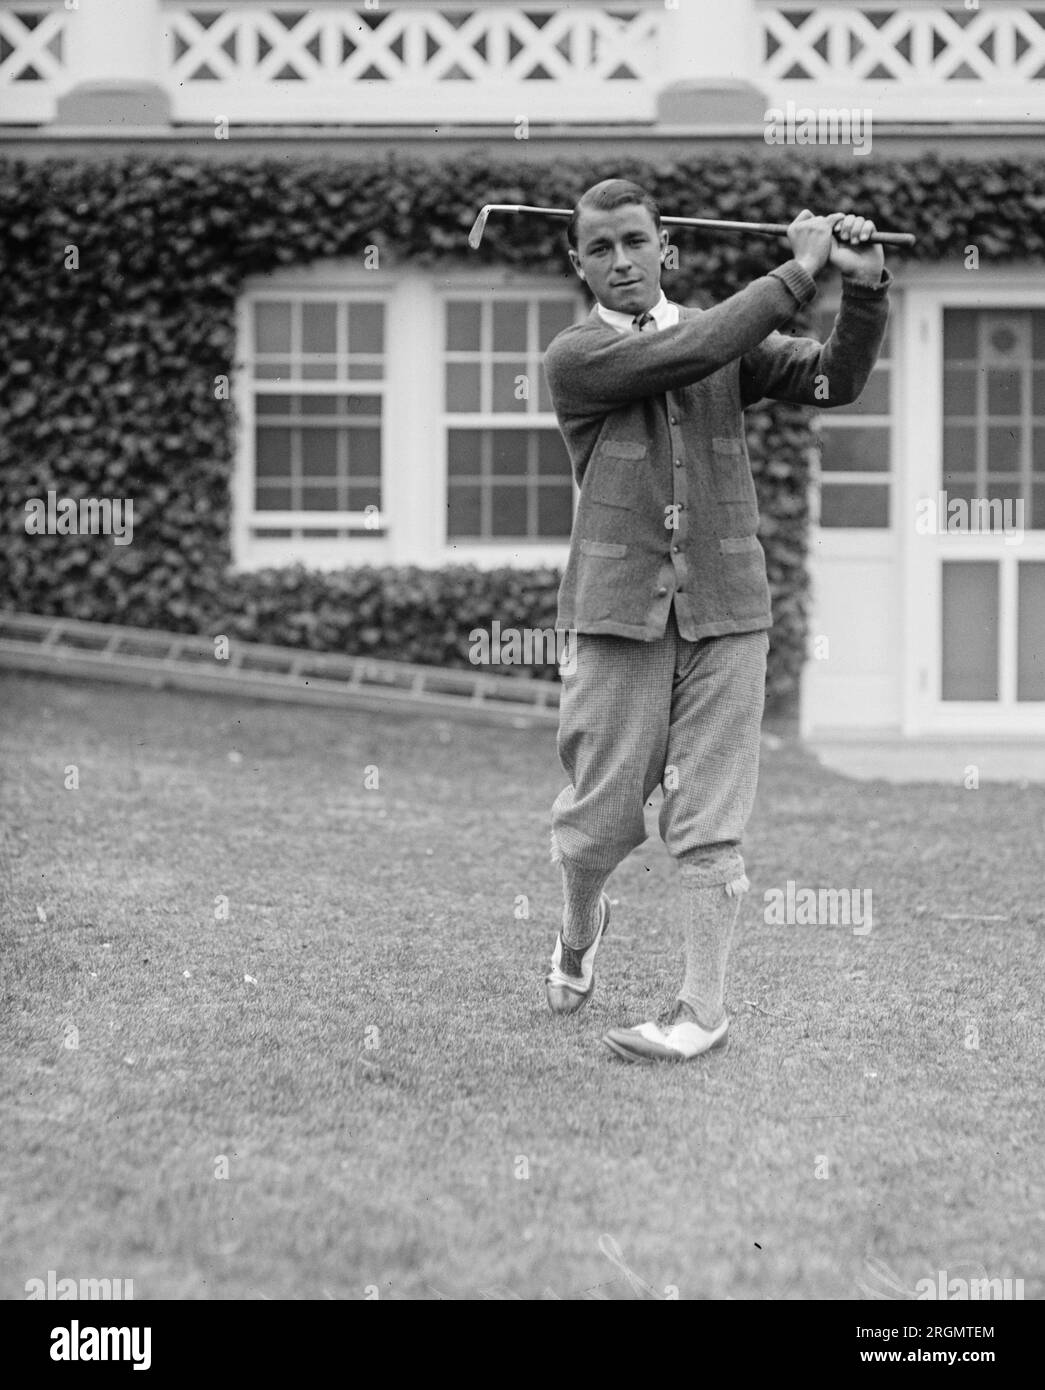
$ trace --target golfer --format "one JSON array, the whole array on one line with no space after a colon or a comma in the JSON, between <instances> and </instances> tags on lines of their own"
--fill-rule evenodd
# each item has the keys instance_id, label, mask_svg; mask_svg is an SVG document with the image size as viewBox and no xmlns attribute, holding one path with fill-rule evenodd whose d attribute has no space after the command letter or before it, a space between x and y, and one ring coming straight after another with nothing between
<instances>
[{"instance_id":1,"label":"golfer","mask_svg":"<svg viewBox=\"0 0 1045 1390\"><path fill-rule=\"evenodd\" d=\"M552 860L561 866L565 907L546 982L547 1000L554 1014L574 1013L592 997L596 953L609 924L610 902L602 889L615 867L646 838L643 808L656 786L664 786L659 831L680 872L685 971L678 997L662 1019L608 1032L603 1040L618 1056L638 1061L691 1059L727 1043L723 981L742 894L750 889L740 848L756 790L771 609L754 484L746 451L743 409L765 398L829 408L855 401L866 382L886 331L889 275L870 220L856 214L800 212L787 230L793 258L706 312L668 302L659 275L668 244L655 200L634 183L612 178L584 192L569 223L570 261L597 301L588 319L558 335L546 351L546 377L580 494L558 605L557 627L575 634L563 674L558 753L569 780L552 810ZM842 306L825 344L778 332L816 294L816 277L830 264L842 272Z\"/></svg>"}]
</instances>

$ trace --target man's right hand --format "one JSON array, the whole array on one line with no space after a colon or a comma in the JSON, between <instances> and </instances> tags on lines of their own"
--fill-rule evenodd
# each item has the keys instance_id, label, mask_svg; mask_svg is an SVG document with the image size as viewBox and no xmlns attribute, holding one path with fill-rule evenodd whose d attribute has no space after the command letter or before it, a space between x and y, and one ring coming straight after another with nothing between
<instances>
[{"instance_id":1,"label":"man's right hand","mask_svg":"<svg viewBox=\"0 0 1045 1390\"><path fill-rule=\"evenodd\" d=\"M816 216L805 208L788 227L787 233L795 258L811 276L816 277L828 263L833 243L832 228L844 214L836 213L826 216Z\"/></svg>"}]
</instances>

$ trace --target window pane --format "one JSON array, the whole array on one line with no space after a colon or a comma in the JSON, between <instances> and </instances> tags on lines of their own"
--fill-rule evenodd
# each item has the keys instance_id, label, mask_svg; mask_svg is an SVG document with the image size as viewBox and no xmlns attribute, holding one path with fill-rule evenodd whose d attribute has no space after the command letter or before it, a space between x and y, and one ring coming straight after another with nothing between
<instances>
[{"instance_id":1,"label":"window pane","mask_svg":"<svg viewBox=\"0 0 1045 1390\"><path fill-rule=\"evenodd\" d=\"M533 389L525 359L514 362L492 364L493 388L492 410L502 413L525 413L528 407L527 397Z\"/></svg>"},{"instance_id":2,"label":"window pane","mask_svg":"<svg viewBox=\"0 0 1045 1390\"><path fill-rule=\"evenodd\" d=\"M540 300L538 311L538 347L543 353L555 336L573 323L575 315L574 304L565 300Z\"/></svg>"},{"instance_id":3,"label":"window pane","mask_svg":"<svg viewBox=\"0 0 1045 1390\"><path fill-rule=\"evenodd\" d=\"M446 407L449 412L478 412L481 407L480 380L480 368L479 364L454 363L446 363Z\"/></svg>"},{"instance_id":4,"label":"window pane","mask_svg":"<svg viewBox=\"0 0 1045 1390\"><path fill-rule=\"evenodd\" d=\"M987 394L988 414L993 415L1018 415L1022 407L1022 396L1020 375L1018 371L991 369L987 375Z\"/></svg>"},{"instance_id":5,"label":"window pane","mask_svg":"<svg viewBox=\"0 0 1045 1390\"><path fill-rule=\"evenodd\" d=\"M949 503L956 499L971 503L973 499L979 495L975 477L971 478L964 475L955 475L945 474L944 479Z\"/></svg>"},{"instance_id":6,"label":"window pane","mask_svg":"<svg viewBox=\"0 0 1045 1390\"><path fill-rule=\"evenodd\" d=\"M304 486L302 490L302 509L307 510L339 510L339 505L336 487L330 486L321 487L313 486Z\"/></svg>"},{"instance_id":7,"label":"window pane","mask_svg":"<svg viewBox=\"0 0 1045 1390\"><path fill-rule=\"evenodd\" d=\"M535 430L537 457L537 471L540 476L552 476L559 475L567 479L573 478L568 454L561 436L557 430Z\"/></svg>"},{"instance_id":8,"label":"window pane","mask_svg":"<svg viewBox=\"0 0 1045 1390\"><path fill-rule=\"evenodd\" d=\"M861 471L887 472L889 468L889 426L870 426L838 427L822 422L821 427L824 443L820 466L824 472Z\"/></svg>"},{"instance_id":9,"label":"window pane","mask_svg":"<svg viewBox=\"0 0 1045 1390\"><path fill-rule=\"evenodd\" d=\"M1034 428L1032 439L1032 470L1037 473L1045 473L1045 427Z\"/></svg>"},{"instance_id":10,"label":"window pane","mask_svg":"<svg viewBox=\"0 0 1045 1390\"><path fill-rule=\"evenodd\" d=\"M493 489L492 500L492 531L494 536L525 536L527 532L527 489L525 485L499 484Z\"/></svg>"},{"instance_id":11,"label":"window pane","mask_svg":"<svg viewBox=\"0 0 1045 1390\"><path fill-rule=\"evenodd\" d=\"M820 527L885 528L889 526L889 486L874 484L841 484L824 480L820 501Z\"/></svg>"},{"instance_id":12,"label":"window pane","mask_svg":"<svg viewBox=\"0 0 1045 1390\"><path fill-rule=\"evenodd\" d=\"M335 380L338 374L337 369L338 365L336 359L329 359L317 358L312 360L302 359L300 369L300 378L306 380Z\"/></svg>"},{"instance_id":13,"label":"window pane","mask_svg":"<svg viewBox=\"0 0 1045 1390\"><path fill-rule=\"evenodd\" d=\"M448 539L477 537L481 536L481 495L479 487L455 485L449 489L448 508Z\"/></svg>"},{"instance_id":14,"label":"window pane","mask_svg":"<svg viewBox=\"0 0 1045 1390\"><path fill-rule=\"evenodd\" d=\"M977 410L977 372L970 368L947 368L944 375L944 388L943 407L945 417L975 417Z\"/></svg>"},{"instance_id":15,"label":"window pane","mask_svg":"<svg viewBox=\"0 0 1045 1390\"><path fill-rule=\"evenodd\" d=\"M986 497L988 501L1000 500L1014 503L1023 497L1022 480L1017 478L1002 480L993 480L988 483L986 490ZM1017 515L1014 506L1007 509L1010 518L1008 522L999 520L997 529L1003 529L1007 524L1016 525ZM995 516L999 509L995 508L994 512Z\"/></svg>"},{"instance_id":16,"label":"window pane","mask_svg":"<svg viewBox=\"0 0 1045 1390\"><path fill-rule=\"evenodd\" d=\"M307 478L334 477L337 472L337 446L338 432L334 429L320 429L310 428L301 431L302 473Z\"/></svg>"},{"instance_id":17,"label":"window pane","mask_svg":"<svg viewBox=\"0 0 1045 1390\"><path fill-rule=\"evenodd\" d=\"M288 486L276 486L258 483L256 490L256 510L290 510L292 506L292 489Z\"/></svg>"},{"instance_id":18,"label":"window pane","mask_svg":"<svg viewBox=\"0 0 1045 1390\"><path fill-rule=\"evenodd\" d=\"M943 562L942 567L942 700L998 700L998 653L999 633L998 604L999 566L994 563L964 562Z\"/></svg>"},{"instance_id":19,"label":"window pane","mask_svg":"<svg viewBox=\"0 0 1045 1390\"><path fill-rule=\"evenodd\" d=\"M379 478L381 469L381 430L373 428L351 428L347 433L349 474L354 481L367 478Z\"/></svg>"},{"instance_id":20,"label":"window pane","mask_svg":"<svg viewBox=\"0 0 1045 1390\"><path fill-rule=\"evenodd\" d=\"M368 506L374 506L380 510L380 486L375 483L354 483L347 488L347 502L348 510L355 511L365 511Z\"/></svg>"},{"instance_id":21,"label":"window pane","mask_svg":"<svg viewBox=\"0 0 1045 1390\"><path fill-rule=\"evenodd\" d=\"M966 474L975 474L977 459L976 437L977 433L975 426L945 426L943 433L943 471L945 477L953 473Z\"/></svg>"},{"instance_id":22,"label":"window pane","mask_svg":"<svg viewBox=\"0 0 1045 1390\"><path fill-rule=\"evenodd\" d=\"M255 415L284 415L288 411L287 398L281 395L273 395L261 394L256 397L255 406Z\"/></svg>"},{"instance_id":23,"label":"window pane","mask_svg":"<svg viewBox=\"0 0 1045 1390\"><path fill-rule=\"evenodd\" d=\"M381 354L384 350L384 305L372 303L356 303L349 306L348 315L348 345L350 353Z\"/></svg>"},{"instance_id":24,"label":"window pane","mask_svg":"<svg viewBox=\"0 0 1045 1390\"><path fill-rule=\"evenodd\" d=\"M254 373L257 378L266 380L289 381L291 374L290 359L279 359L271 362L260 362L255 365Z\"/></svg>"},{"instance_id":25,"label":"window pane","mask_svg":"<svg viewBox=\"0 0 1045 1390\"><path fill-rule=\"evenodd\" d=\"M493 301L493 351L525 351L527 347L527 322L528 304L523 301Z\"/></svg>"},{"instance_id":26,"label":"window pane","mask_svg":"<svg viewBox=\"0 0 1045 1390\"><path fill-rule=\"evenodd\" d=\"M1035 415L1045 418L1045 369L1036 369L1033 374L1033 387L1032 410Z\"/></svg>"},{"instance_id":27,"label":"window pane","mask_svg":"<svg viewBox=\"0 0 1045 1390\"><path fill-rule=\"evenodd\" d=\"M463 475L478 475L480 468L481 434L477 430L449 430L448 447L448 473L451 478Z\"/></svg>"},{"instance_id":28,"label":"window pane","mask_svg":"<svg viewBox=\"0 0 1045 1390\"><path fill-rule=\"evenodd\" d=\"M1018 427L999 426L987 429L987 470L992 473L1018 472L1020 464L1020 432Z\"/></svg>"},{"instance_id":29,"label":"window pane","mask_svg":"<svg viewBox=\"0 0 1045 1390\"><path fill-rule=\"evenodd\" d=\"M336 352L336 306L332 303L321 303L307 302L302 305L302 350L307 353L321 353L332 354Z\"/></svg>"},{"instance_id":30,"label":"window pane","mask_svg":"<svg viewBox=\"0 0 1045 1390\"><path fill-rule=\"evenodd\" d=\"M490 432L491 436L492 469L494 474L502 476L509 475L526 475L529 437L529 431L521 430L495 430Z\"/></svg>"},{"instance_id":31,"label":"window pane","mask_svg":"<svg viewBox=\"0 0 1045 1390\"><path fill-rule=\"evenodd\" d=\"M264 301L255 304L255 348L258 353L289 353L291 348L291 302Z\"/></svg>"},{"instance_id":32,"label":"window pane","mask_svg":"<svg viewBox=\"0 0 1045 1390\"><path fill-rule=\"evenodd\" d=\"M478 303L461 301L450 301L447 305L446 334L446 346L448 351L479 351L481 346L480 331L480 307Z\"/></svg>"},{"instance_id":33,"label":"window pane","mask_svg":"<svg viewBox=\"0 0 1045 1390\"><path fill-rule=\"evenodd\" d=\"M355 420L361 421L365 419L380 423L382 411L382 399L378 396L350 396L342 398L341 408L344 413Z\"/></svg>"},{"instance_id":34,"label":"window pane","mask_svg":"<svg viewBox=\"0 0 1045 1390\"><path fill-rule=\"evenodd\" d=\"M1041 362L1045 362L1045 310L1035 310L1031 312L1032 326L1032 350L1034 359Z\"/></svg>"},{"instance_id":35,"label":"window pane","mask_svg":"<svg viewBox=\"0 0 1045 1390\"><path fill-rule=\"evenodd\" d=\"M568 538L571 532L572 514L572 486L544 486L538 488L538 534L543 538Z\"/></svg>"},{"instance_id":36,"label":"window pane","mask_svg":"<svg viewBox=\"0 0 1045 1390\"><path fill-rule=\"evenodd\" d=\"M977 315L975 310L945 309L944 314L944 357L948 360L964 359L975 360L977 356Z\"/></svg>"},{"instance_id":37,"label":"window pane","mask_svg":"<svg viewBox=\"0 0 1045 1390\"><path fill-rule=\"evenodd\" d=\"M291 429L266 426L256 428L256 447L255 470L258 478L283 477L288 476L290 472L291 446Z\"/></svg>"},{"instance_id":38,"label":"window pane","mask_svg":"<svg viewBox=\"0 0 1045 1390\"><path fill-rule=\"evenodd\" d=\"M314 419L319 419L335 417L343 412L343 398L335 396L316 396L294 397L295 405L302 415Z\"/></svg>"}]
</instances>

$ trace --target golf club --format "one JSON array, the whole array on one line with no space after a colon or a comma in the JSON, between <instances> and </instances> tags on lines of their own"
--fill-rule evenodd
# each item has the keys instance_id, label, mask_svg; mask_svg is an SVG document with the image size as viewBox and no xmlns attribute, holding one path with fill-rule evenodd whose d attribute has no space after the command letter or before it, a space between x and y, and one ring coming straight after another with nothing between
<instances>
[{"instance_id":1,"label":"golf club","mask_svg":"<svg viewBox=\"0 0 1045 1390\"><path fill-rule=\"evenodd\" d=\"M663 225L748 233L767 236L785 236L788 229L786 224L663 216L661 220ZM552 208L523 205L493 205L482 207L468 235L468 244L473 249L479 248L490 213L523 213L568 218L572 216L572 209ZM912 247L916 242L912 233L876 231L868 240L872 243L897 247Z\"/></svg>"}]
</instances>

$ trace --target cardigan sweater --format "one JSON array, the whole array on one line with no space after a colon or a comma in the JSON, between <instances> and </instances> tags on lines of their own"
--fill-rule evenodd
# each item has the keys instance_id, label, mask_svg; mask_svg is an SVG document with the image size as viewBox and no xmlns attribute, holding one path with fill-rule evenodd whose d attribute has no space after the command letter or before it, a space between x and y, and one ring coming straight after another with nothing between
<instances>
[{"instance_id":1,"label":"cardigan sweater","mask_svg":"<svg viewBox=\"0 0 1045 1390\"><path fill-rule=\"evenodd\" d=\"M664 635L673 603L680 636L687 640L770 628L772 617L764 554L757 537L758 508L743 426L743 409L764 398L824 407L848 404L860 396L880 349L888 317L887 292L892 279L887 270L876 287L843 278L840 310L826 343L776 332L817 292L814 279L793 259L708 311L679 305L679 324L659 331L622 335L593 310L586 320L561 332L546 349L545 368L552 401L580 492L566 568L558 591L557 629L651 641Z\"/></svg>"}]
</instances>

